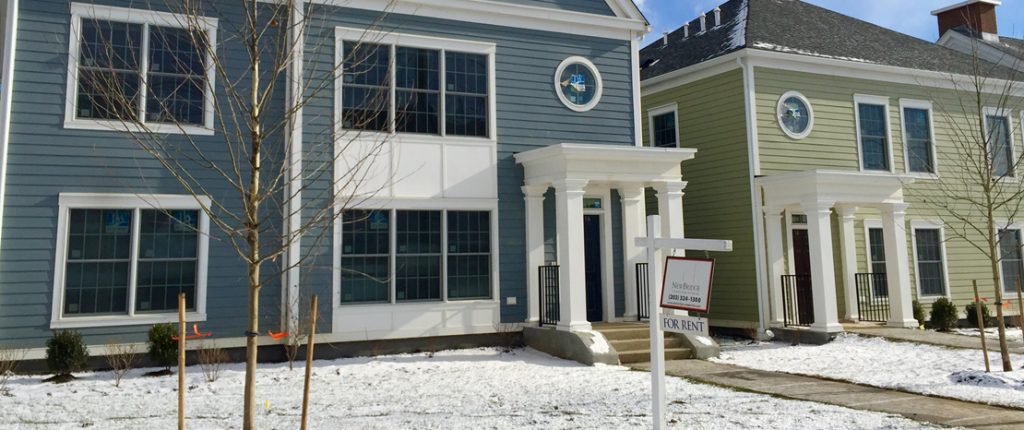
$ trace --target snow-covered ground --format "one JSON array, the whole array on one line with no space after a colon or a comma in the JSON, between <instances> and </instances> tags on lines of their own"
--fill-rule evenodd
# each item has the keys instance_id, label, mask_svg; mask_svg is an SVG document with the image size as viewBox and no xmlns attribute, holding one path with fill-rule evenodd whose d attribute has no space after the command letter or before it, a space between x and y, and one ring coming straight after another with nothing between
<instances>
[{"instance_id":1,"label":"snow-covered ground","mask_svg":"<svg viewBox=\"0 0 1024 430\"><path fill-rule=\"evenodd\" d=\"M529 349L506 354L490 349L439 352L431 358L421 354L315 362L310 428L404 429L441 428L503 429L508 428L597 429L649 428L649 374L617 366L589 367L551 357ZM128 376L119 389L112 385L109 373L82 374L78 381L60 385L39 382L42 377L17 377L11 382L11 397L0 397L0 428L41 429L97 428L102 429L165 429L174 427L176 408L176 377L146 378L139 369ZM933 427L895 416L740 392L668 378L669 417L674 427L692 429L924 429ZM197 368L188 368L188 428L206 429L237 428L240 424L242 374L240 365L232 365L216 383L207 383ZM301 408L302 367L290 371L283 365L263 365L259 377L260 428L296 429Z\"/></svg>"},{"instance_id":2,"label":"snow-covered ground","mask_svg":"<svg viewBox=\"0 0 1024 430\"><path fill-rule=\"evenodd\" d=\"M1012 327L1006 327L1006 336L1008 341L1015 342L1024 342L1024 337L1020 328ZM972 328L968 329L955 329L953 332L957 334L978 337L980 332L977 328ZM993 327L985 328L986 338L989 339L998 340L998 329Z\"/></svg>"},{"instance_id":3,"label":"snow-covered ground","mask_svg":"<svg viewBox=\"0 0 1024 430\"><path fill-rule=\"evenodd\" d=\"M880 338L863 337L844 333L831 343L819 346L802 345L796 346L777 342L730 349L713 361L764 370L825 377L880 387L965 400L1024 408L1024 370L984 374L984 363L981 351L956 349L902 342L893 342ZM989 352L993 370L1001 369L998 352ZM1011 354L1011 362L1019 368L1024 362L1024 356Z\"/></svg>"}]
</instances>

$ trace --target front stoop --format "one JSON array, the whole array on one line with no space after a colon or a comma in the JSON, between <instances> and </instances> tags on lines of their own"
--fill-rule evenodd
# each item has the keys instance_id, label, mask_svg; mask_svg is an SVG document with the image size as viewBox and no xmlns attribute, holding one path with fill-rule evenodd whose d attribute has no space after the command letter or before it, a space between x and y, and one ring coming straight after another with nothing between
<instances>
[{"instance_id":1,"label":"front stoop","mask_svg":"<svg viewBox=\"0 0 1024 430\"><path fill-rule=\"evenodd\" d=\"M647 324L633 323L605 323L601 324L594 324L593 329L602 334L617 354L619 363L626 364L646 362L650 362L650 329ZM665 359L670 360L692 359L693 354L691 349L686 347L682 338L671 333L665 333Z\"/></svg>"}]
</instances>

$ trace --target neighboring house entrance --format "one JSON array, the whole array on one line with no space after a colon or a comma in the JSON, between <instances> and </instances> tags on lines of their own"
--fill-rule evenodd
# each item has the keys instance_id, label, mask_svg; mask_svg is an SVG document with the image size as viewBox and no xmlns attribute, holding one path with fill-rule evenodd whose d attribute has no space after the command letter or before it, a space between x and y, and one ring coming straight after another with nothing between
<instances>
[{"instance_id":1,"label":"neighboring house entrance","mask_svg":"<svg viewBox=\"0 0 1024 430\"><path fill-rule=\"evenodd\" d=\"M601 256L602 252L601 239L601 217L597 215L584 215L584 239L586 298L587 320L591 322L598 322L603 321L602 302L602 271Z\"/></svg>"},{"instance_id":2,"label":"neighboring house entrance","mask_svg":"<svg viewBox=\"0 0 1024 430\"><path fill-rule=\"evenodd\" d=\"M796 278L795 299L797 321L799 325L809 325L813 323L814 319L812 295L811 264L809 246L809 240L808 231L803 229L794 229L792 233L794 266Z\"/></svg>"}]
</instances>

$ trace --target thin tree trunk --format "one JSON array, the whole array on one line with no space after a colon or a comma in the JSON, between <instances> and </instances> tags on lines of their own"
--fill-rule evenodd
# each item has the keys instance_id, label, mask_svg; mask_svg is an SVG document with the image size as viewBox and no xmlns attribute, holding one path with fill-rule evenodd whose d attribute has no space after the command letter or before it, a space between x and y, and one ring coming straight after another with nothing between
<instances>
[{"instance_id":1,"label":"thin tree trunk","mask_svg":"<svg viewBox=\"0 0 1024 430\"><path fill-rule=\"evenodd\" d=\"M251 137L251 144L249 158L250 169L249 187L244 193L246 242L249 247L248 276L249 293L248 328L246 347L246 374L244 392L244 406L243 429L248 430L255 429L256 385L259 321L259 294L261 286L260 220L261 172L262 127L262 106L260 96L261 77L260 72L260 33L256 28L252 28L248 47L251 61L250 68L251 75L249 125ZM251 23L254 27L258 19L258 2L252 2Z\"/></svg>"},{"instance_id":2,"label":"thin tree trunk","mask_svg":"<svg viewBox=\"0 0 1024 430\"><path fill-rule=\"evenodd\" d=\"M1000 263L998 255L998 248L999 233L997 229L993 211L991 211L991 205L987 212L990 235L988 240L989 246L990 265L992 272L992 277L994 285L997 326L1001 358L1003 371L1013 371L1006 340L1006 334L1004 318L1004 314L1002 306L1002 290L1000 280Z\"/></svg>"}]
</instances>

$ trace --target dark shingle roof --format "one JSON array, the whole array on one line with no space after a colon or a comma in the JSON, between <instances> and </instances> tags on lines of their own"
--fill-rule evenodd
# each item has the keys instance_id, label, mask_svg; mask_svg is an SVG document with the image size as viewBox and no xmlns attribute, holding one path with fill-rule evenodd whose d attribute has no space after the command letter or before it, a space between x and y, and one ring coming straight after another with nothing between
<instances>
[{"instance_id":1,"label":"dark shingle roof","mask_svg":"<svg viewBox=\"0 0 1024 430\"><path fill-rule=\"evenodd\" d=\"M780 52L932 71L966 74L974 74L971 57L954 50L798 0L730 0L720 6L722 13L722 25L699 34L699 19L690 23L690 37L684 38L682 29L671 32L667 46L660 39L641 50L642 79L648 79L745 48ZM1008 72L992 66L991 74L1009 76ZM713 13L709 11L707 21L709 27L714 25Z\"/></svg>"}]
</instances>

